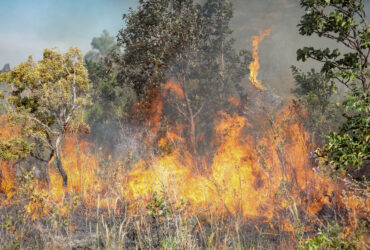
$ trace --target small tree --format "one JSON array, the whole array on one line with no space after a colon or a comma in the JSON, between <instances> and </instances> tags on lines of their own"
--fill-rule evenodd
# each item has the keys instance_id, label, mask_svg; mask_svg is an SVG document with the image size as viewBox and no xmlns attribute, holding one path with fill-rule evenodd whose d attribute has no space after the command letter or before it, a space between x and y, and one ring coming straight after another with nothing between
<instances>
[{"instance_id":1,"label":"small tree","mask_svg":"<svg viewBox=\"0 0 370 250\"><path fill-rule=\"evenodd\" d=\"M321 150L321 154L327 162L335 166L336 169L341 169L346 171L360 170L364 165L364 161L370 156L370 125L369 80L370 74L369 70L370 40L370 27L367 21L363 1L361 0L301 0L300 3L306 12L303 16L299 25L300 34L310 36L313 34L333 40L341 44L346 50L334 49L316 49L312 47L305 47L297 51L297 59L304 61L309 58L313 59L323 64L321 71L331 80L343 84L349 91L349 97L344 103L346 113L344 114L346 121L340 128L338 133L333 133L328 136L329 144Z\"/></svg>"},{"instance_id":2,"label":"small tree","mask_svg":"<svg viewBox=\"0 0 370 250\"><path fill-rule=\"evenodd\" d=\"M62 54L54 50L45 49L43 55L43 59L38 62L33 61L31 56L28 61L22 63L9 72L1 74L0 80L8 83L12 87L8 100L10 107L8 114L9 121L21 127L22 135L33 146L30 151L30 155L42 161L49 161L55 156L57 168L63 179L63 186L67 186L67 175L62 165L61 158L61 143L67 132L80 128L84 125L82 107L89 103L89 97L86 93L89 88L88 74L86 69L83 65L81 53L78 48L70 48L68 52Z\"/></svg>"},{"instance_id":3,"label":"small tree","mask_svg":"<svg viewBox=\"0 0 370 250\"><path fill-rule=\"evenodd\" d=\"M119 54L115 39L105 29L100 37L94 37L91 43L93 50L88 51L84 58L84 62L89 74L89 78L91 85L90 93L94 103L89 108L87 114L88 122L91 128L91 134L98 145L103 145L106 149L111 150L114 143L112 143L117 137L117 132L128 116L127 114L128 108L135 100L135 93L127 86L122 86L117 80L117 67L114 61L115 54Z\"/></svg>"},{"instance_id":4,"label":"small tree","mask_svg":"<svg viewBox=\"0 0 370 250\"><path fill-rule=\"evenodd\" d=\"M307 116L304 120L304 124L306 128L310 133L313 144L321 147L326 143L325 138L329 131L333 131L337 126L337 119L341 117L338 111L338 105L332 102L332 96L336 91L336 85L322 73L317 72L313 69L309 72L305 73L292 65L292 71L294 79L295 79L296 87L293 91L294 95L298 98L298 100L305 108L307 112Z\"/></svg>"}]
</instances>

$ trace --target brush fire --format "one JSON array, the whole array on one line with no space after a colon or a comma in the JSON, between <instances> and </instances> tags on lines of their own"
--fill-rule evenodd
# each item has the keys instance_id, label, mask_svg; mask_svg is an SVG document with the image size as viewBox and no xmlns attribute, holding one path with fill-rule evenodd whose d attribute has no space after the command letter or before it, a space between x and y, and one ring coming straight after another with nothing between
<instances>
[{"instance_id":1,"label":"brush fire","mask_svg":"<svg viewBox=\"0 0 370 250\"><path fill-rule=\"evenodd\" d=\"M132 249L298 249L368 249L368 227L369 214L368 182L352 177L350 167L357 163L353 160L347 169L339 168L330 149L336 146L329 135L328 144L315 145L312 138L318 135L319 127L324 117L314 113L313 105L321 105L323 94L313 87L305 92L301 88L324 82L329 98L335 91L329 88L329 80L315 71L299 79L299 70L294 73L295 82L304 82L294 93L302 96L280 98L259 74L264 70L259 53L274 32L273 28L263 29L248 37L250 52L235 52L232 48L233 40L225 38L230 32L227 27L231 9L230 1L208 0L206 4L194 8L192 1L177 1L165 7L162 19L150 12L162 1L142 1L138 9L125 16L127 23L118 36L118 46L122 46L122 52L112 43L110 51L99 51L99 45L83 59L79 50L72 48L65 54L45 49L42 60L35 62L31 59L0 75L9 90L5 96L7 111L0 118L0 244L6 249ZM362 168L368 167L366 143L364 153L358 154ZM91 44L109 43L108 32ZM151 14L155 25L148 21L135 23L143 16ZM159 32L160 22L168 22L167 32ZM318 52L300 57L320 60ZM349 161L351 156L341 155L341 162ZM146 26L150 35L139 32ZM315 74L325 80L308 78ZM128 83L120 90L120 81ZM334 56L327 54L325 58L330 61ZM330 103L320 109L323 114ZM349 1L355 9L357 1ZM349 137L343 137L342 147Z\"/></svg>"}]
</instances>

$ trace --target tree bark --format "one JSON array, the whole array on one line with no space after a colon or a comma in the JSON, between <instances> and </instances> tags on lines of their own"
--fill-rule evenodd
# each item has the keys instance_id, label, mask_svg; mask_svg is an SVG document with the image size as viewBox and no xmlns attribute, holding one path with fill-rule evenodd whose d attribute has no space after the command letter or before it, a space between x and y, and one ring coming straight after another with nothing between
<instances>
[{"instance_id":1,"label":"tree bark","mask_svg":"<svg viewBox=\"0 0 370 250\"><path fill-rule=\"evenodd\" d=\"M68 183L68 178L66 173L62 165L61 156L60 148L60 144L62 139L62 135L59 135L56 141L56 158L57 168L62 177L63 181L63 187L66 187Z\"/></svg>"},{"instance_id":2,"label":"tree bark","mask_svg":"<svg viewBox=\"0 0 370 250\"><path fill-rule=\"evenodd\" d=\"M197 155L196 138L195 125L194 116L191 104L191 101L188 96L186 87L185 87L187 83L186 73L184 69L183 71L183 81L181 85L184 95L188 117L187 117L189 122L190 130L189 140L190 146L190 150L194 157L195 156Z\"/></svg>"},{"instance_id":3,"label":"tree bark","mask_svg":"<svg viewBox=\"0 0 370 250\"><path fill-rule=\"evenodd\" d=\"M197 154L196 139L195 124L194 117L191 105L191 102L187 95L186 91L184 91L184 95L186 103L188 114L189 115L188 117L190 128L190 146L191 152L195 157Z\"/></svg>"}]
</instances>

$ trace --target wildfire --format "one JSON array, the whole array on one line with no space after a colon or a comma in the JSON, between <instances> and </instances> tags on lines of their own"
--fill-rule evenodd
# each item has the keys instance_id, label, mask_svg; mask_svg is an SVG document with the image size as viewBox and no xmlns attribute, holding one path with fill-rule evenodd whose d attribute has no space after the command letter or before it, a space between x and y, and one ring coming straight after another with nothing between
<instances>
[{"instance_id":1,"label":"wildfire","mask_svg":"<svg viewBox=\"0 0 370 250\"><path fill-rule=\"evenodd\" d=\"M170 90L174 91L179 98L184 99L185 97L184 92L180 85L177 83L173 81L168 81L165 86L163 92L164 92L164 96L166 96L168 91Z\"/></svg>"},{"instance_id":2,"label":"wildfire","mask_svg":"<svg viewBox=\"0 0 370 250\"><path fill-rule=\"evenodd\" d=\"M260 68L258 51L259 45L259 44L265 37L270 35L271 29L267 29L263 31L261 31L259 36L253 36L252 39L253 39L252 46L253 46L252 53L253 60L250 64L249 66L250 72L250 76L249 78L252 84L257 88L261 90L265 90L261 82L257 80L259 68Z\"/></svg>"},{"instance_id":3,"label":"wildfire","mask_svg":"<svg viewBox=\"0 0 370 250\"><path fill-rule=\"evenodd\" d=\"M150 199L153 192L164 193L174 202L187 201L187 205L190 212L200 211L222 215L239 215L245 218L263 218L266 222L276 218L280 210L291 206L293 201L300 206L307 206L314 216L325 203L320 197L330 196L336 187L332 182L312 171L308 157L310 147L307 134L297 121L292 121L293 111L287 108L278 115L275 125L257 141L249 132L256 131L245 117L220 113L215 131L215 137L219 146L205 174L192 171L193 160L190 154L178 150L168 155L159 157L150 162L142 161L137 164L129 174L129 181L126 195L133 201L138 201L137 209L144 207L141 202Z\"/></svg>"},{"instance_id":4,"label":"wildfire","mask_svg":"<svg viewBox=\"0 0 370 250\"><path fill-rule=\"evenodd\" d=\"M72 195L77 196L87 209L102 208L113 211L124 201L130 204L129 211L133 214L146 214L146 202L151 199L154 192L163 194L170 203L183 204L186 214L209 214L221 216L237 216L246 219L257 219L261 222L278 225L278 230L293 232L295 228L291 222L291 214L283 211L300 211L313 221L318 219L317 215L326 206L344 207L348 210L347 217L353 221L360 211L368 211L370 203L357 198L355 193L347 192L347 200L342 199L343 188L320 173L312 170L313 166L308 156L312 147L308 141L308 135L299 122L299 117L292 106L287 106L277 114L273 123L267 120L264 128L250 123L246 117L235 114L231 115L221 111L215 119L214 140L215 149L212 159L204 162L204 171L198 173L194 167L194 160L192 155L179 146L167 154L161 154L149 160L142 159L130 169L120 168L108 178L101 173L104 169L99 165L99 152L94 152L92 144L76 136L69 136L64 140L62 163L68 175L68 187L64 188L59 174L53 167L49 169L50 181L49 185L39 185L32 192L32 197L25 208L27 214L34 218L41 217L49 212L53 206L58 207L61 215L70 213L64 202ZM17 188L13 170L10 164L0 163L0 192L4 194L11 205L11 199ZM165 146L166 140L186 143L175 131L182 128L175 128L157 143ZM0 130L2 137L13 133L5 122ZM108 156L108 169L117 166L118 162L114 162ZM173 85L167 89L176 89ZM162 111L157 111L157 115Z\"/></svg>"},{"instance_id":5,"label":"wildfire","mask_svg":"<svg viewBox=\"0 0 370 250\"><path fill-rule=\"evenodd\" d=\"M67 190L64 190L61 177L58 171L54 168L50 168L50 191L53 197L58 200L61 200L67 191L71 193L79 193L89 206L95 205L95 199L98 197L91 194L98 194L102 189L102 184L98 178L99 168L99 163L95 156L91 151L91 144L75 137L66 137L63 147L63 165L65 166L68 178L68 185Z\"/></svg>"},{"instance_id":6,"label":"wildfire","mask_svg":"<svg viewBox=\"0 0 370 250\"><path fill-rule=\"evenodd\" d=\"M5 194L7 198L13 195L14 191L14 182L15 176L14 172L9 163L1 161L0 162L0 201L1 199L1 193ZM6 115L2 115L1 117L0 115L0 140L7 140L14 136L20 135L19 134L19 129L15 127L10 126L10 125L7 121L7 117Z\"/></svg>"}]
</instances>

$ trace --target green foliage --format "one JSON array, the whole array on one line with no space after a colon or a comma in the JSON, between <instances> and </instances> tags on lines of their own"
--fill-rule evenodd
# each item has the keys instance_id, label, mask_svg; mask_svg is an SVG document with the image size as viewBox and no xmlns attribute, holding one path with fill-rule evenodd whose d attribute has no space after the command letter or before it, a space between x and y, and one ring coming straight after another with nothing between
<instances>
[{"instance_id":1,"label":"green foliage","mask_svg":"<svg viewBox=\"0 0 370 250\"><path fill-rule=\"evenodd\" d=\"M181 32L183 27L181 27L179 22L180 18L179 13L175 13L175 8L170 8L170 1L166 0L153 0L145 1L141 0L137 10L130 9L130 13L122 15L125 22L125 28L120 30L117 38L118 44L125 52L118 58L118 63L120 67L119 79L126 84L133 87L138 95L142 98L155 86L157 86L164 82L166 67L170 60L175 55L177 50L180 49L181 41L174 34ZM190 1L186 0L183 5Z\"/></svg>"},{"instance_id":2,"label":"green foliage","mask_svg":"<svg viewBox=\"0 0 370 250\"><path fill-rule=\"evenodd\" d=\"M346 111L344 114L346 121L340 127L339 132L330 134L327 138L328 143L319 153L324 161L333 165L336 169L352 173L353 171L367 168L365 161L369 156L369 80L370 74L369 70L370 40L370 27L367 22L365 10L362 0L301 0L300 3L306 12L303 16L299 25L300 34L310 36L313 34L333 40L341 44L346 50L334 49L316 49L312 47L306 47L297 51L297 59L304 61L309 58L313 59L323 64L321 71L324 74L331 80L336 81L346 86L350 92L347 99L344 104Z\"/></svg>"},{"instance_id":3,"label":"green foliage","mask_svg":"<svg viewBox=\"0 0 370 250\"><path fill-rule=\"evenodd\" d=\"M344 104L347 112L343 114L346 120L338 132L330 134L328 137L328 144L322 150L321 154L327 162L335 166L337 169L346 171L359 169L363 167L363 161L369 157L370 153L370 100L369 95L359 91L350 94L347 100Z\"/></svg>"},{"instance_id":4,"label":"green foliage","mask_svg":"<svg viewBox=\"0 0 370 250\"><path fill-rule=\"evenodd\" d=\"M14 137L6 141L0 141L0 159L4 161L14 161L20 158L22 158L26 157L30 154L32 147L27 141L21 138Z\"/></svg>"},{"instance_id":5,"label":"green foliage","mask_svg":"<svg viewBox=\"0 0 370 250\"><path fill-rule=\"evenodd\" d=\"M156 192L154 192L152 198L152 200L148 203L146 207L147 211L147 214L153 217L153 218L157 218L157 217L169 215L171 211L169 206L168 205L166 200L164 197L158 196Z\"/></svg>"},{"instance_id":6,"label":"green foliage","mask_svg":"<svg viewBox=\"0 0 370 250\"><path fill-rule=\"evenodd\" d=\"M366 15L364 11L364 5L361 0L301 0L300 3L306 12L301 19L299 26L300 34L310 36L313 34L334 40L343 45L349 50L344 53L337 49L332 50L328 48L324 49L316 49L312 47L306 47L297 51L297 59L304 61L310 58L323 63L322 72L331 78L337 80L352 90L361 85L362 90L366 92L369 86L368 77L369 77L368 60L370 45L370 26L367 24Z\"/></svg>"},{"instance_id":7,"label":"green foliage","mask_svg":"<svg viewBox=\"0 0 370 250\"><path fill-rule=\"evenodd\" d=\"M336 87L335 83L329 80L323 73L319 73L312 69L307 73L302 72L297 67L292 66L292 71L294 79L295 79L296 87L293 92L307 112L307 117L304 117L304 124L307 130L310 132L314 145L319 146L323 146L325 142L325 137L329 131L332 131L337 125L337 121L339 117L338 111L338 105L332 103L331 99L333 94L336 93Z\"/></svg>"},{"instance_id":8,"label":"green foliage","mask_svg":"<svg viewBox=\"0 0 370 250\"><path fill-rule=\"evenodd\" d=\"M164 192L162 195L158 195L157 192L153 192L152 197L152 198L148 203L146 207L147 211L147 214L153 217L154 218L165 217L167 216L181 211L184 207L185 201L181 200L180 204L175 204L175 203L168 200L168 198Z\"/></svg>"},{"instance_id":9,"label":"green foliage","mask_svg":"<svg viewBox=\"0 0 370 250\"><path fill-rule=\"evenodd\" d=\"M108 53L108 51L112 49L115 45L115 41L114 37L110 36L108 31L107 30L103 30L101 37L93 38L93 39L91 43L93 49L97 49L103 55Z\"/></svg>"},{"instance_id":10,"label":"green foliage","mask_svg":"<svg viewBox=\"0 0 370 250\"><path fill-rule=\"evenodd\" d=\"M308 100L313 103L309 106L314 106L319 107L320 111L324 111L330 103L330 98L336 90L336 85L327 78L321 73L317 73L314 69L310 69L312 70L306 74L301 71L296 67L292 66L292 70L294 78L296 82L297 87L293 91L296 96L299 97L311 96L313 100Z\"/></svg>"},{"instance_id":11,"label":"green foliage","mask_svg":"<svg viewBox=\"0 0 370 250\"><path fill-rule=\"evenodd\" d=\"M123 16L127 26L118 33L118 44L125 52L119 57L120 71L119 77L127 84L133 86L137 94L142 97L151 92L153 87L158 87L172 77L181 82L186 71L186 77L191 79L181 84L191 85L190 81L199 81L200 87L221 92L229 89L212 86L211 80L216 80L220 82L227 72L230 81L240 79L246 74L247 62L244 57L245 52L236 53L232 48L234 40L230 38L231 32L229 25L232 14L232 4L226 0L209 0L202 6L194 4L192 0L180 1L157 0L141 1L137 10L131 10L129 14ZM200 84L206 81L208 84ZM190 85L187 89L192 89Z\"/></svg>"},{"instance_id":12,"label":"green foliage","mask_svg":"<svg viewBox=\"0 0 370 250\"><path fill-rule=\"evenodd\" d=\"M343 230L339 225L335 224L336 225L330 226L325 230L319 230L317 236L310 239L303 240L301 243L301 248L304 249L314 250L319 249L362 249L358 245L360 233L356 232L349 237L345 237Z\"/></svg>"},{"instance_id":13,"label":"green foliage","mask_svg":"<svg viewBox=\"0 0 370 250\"><path fill-rule=\"evenodd\" d=\"M107 30L103 30L102 35L99 37L94 37L91 42L92 50L88 51L85 56L84 59L85 61L96 62L104 60L104 58L117 48L115 39L112 35L111 37L109 33Z\"/></svg>"},{"instance_id":14,"label":"green foliage","mask_svg":"<svg viewBox=\"0 0 370 250\"><path fill-rule=\"evenodd\" d=\"M179 123L188 124L184 132L189 151L196 154L198 150L196 139L202 134L211 131L213 123L212 115L225 105L230 94L239 94L243 89L237 84L248 73L249 55L246 51L235 51L233 47L234 41L231 37L230 21L233 15L232 3L227 0L207 0L203 5L195 4L193 0L180 1L158 0L140 1L137 10L131 10L124 18L126 25L118 34L118 44L122 49L123 53L118 55L117 62L119 69L117 80L133 88L144 108L138 118L143 120L152 114L149 108L149 112L144 109L151 106L169 79L175 81L182 94L167 91L164 105L165 121L171 125ZM205 139L204 145L210 145Z\"/></svg>"},{"instance_id":15,"label":"green foliage","mask_svg":"<svg viewBox=\"0 0 370 250\"><path fill-rule=\"evenodd\" d=\"M167 250L174 250L179 249L178 245L179 245L178 241L176 237L167 237L162 240L162 244L161 248Z\"/></svg>"},{"instance_id":16,"label":"green foliage","mask_svg":"<svg viewBox=\"0 0 370 250\"><path fill-rule=\"evenodd\" d=\"M45 49L43 55L43 59L38 62L34 62L31 56L27 62L20 64L9 72L0 75L0 80L5 82L12 87L7 101L10 105L8 116L10 122L17 125L22 128L21 132L23 138L35 145L29 153L34 157L48 162L56 153L57 166L59 171L63 177L63 183L67 185L67 177L61 164L60 144L66 133L78 130L86 126L83 119L84 114L82 108L90 103L89 96L86 94L89 88L88 73L82 62L82 55L78 48L71 47L66 53L62 54L54 50Z\"/></svg>"},{"instance_id":17,"label":"green foliage","mask_svg":"<svg viewBox=\"0 0 370 250\"><path fill-rule=\"evenodd\" d=\"M87 116L88 122L91 128L91 134L97 143L104 146L111 145L116 137L116 133L120 128L121 124L127 120L127 113L130 105L136 101L136 97L131 88L126 85L119 84L117 80L116 65L114 62L115 53L118 53L114 36L110 36L108 32L104 30L100 37L94 37L91 44L94 50L88 52L85 57L85 66L89 73L89 79L91 83L90 93L94 103L87 109Z\"/></svg>"},{"instance_id":18,"label":"green foliage","mask_svg":"<svg viewBox=\"0 0 370 250\"><path fill-rule=\"evenodd\" d=\"M116 133L122 123L127 120L128 115L127 113L131 104L136 102L135 93L128 86L120 86L116 78L116 74L110 65L101 60L95 62L86 60L85 65L89 72L89 77L92 87L90 93L94 102L87 110L87 116L88 122L91 128L91 135L101 144L111 144L116 137Z\"/></svg>"}]
</instances>

